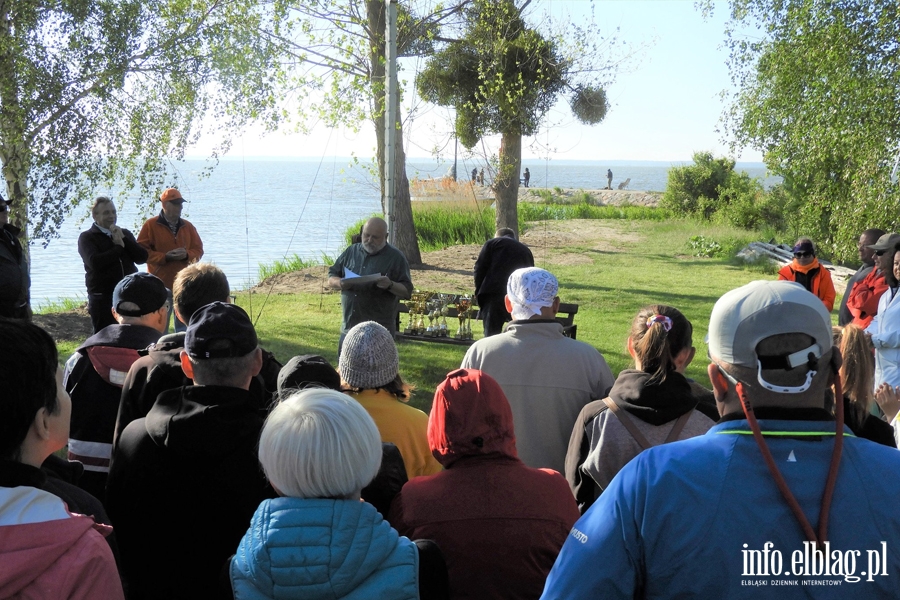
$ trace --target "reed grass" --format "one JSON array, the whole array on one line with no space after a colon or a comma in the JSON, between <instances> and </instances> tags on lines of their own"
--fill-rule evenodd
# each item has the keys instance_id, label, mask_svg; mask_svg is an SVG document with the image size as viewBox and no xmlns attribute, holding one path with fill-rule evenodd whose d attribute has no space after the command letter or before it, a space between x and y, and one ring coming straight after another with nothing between
<instances>
[{"instance_id":1,"label":"reed grass","mask_svg":"<svg viewBox=\"0 0 900 600\"><path fill-rule=\"evenodd\" d=\"M54 301L50 301L39 303L33 309L34 314L46 314L72 311L78 309L86 303L86 299L82 297L76 297L74 298L58 298Z\"/></svg>"},{"instance_id":2,"label":"reed grass","mask_svg":"<svg viewBox=\"0 0 900 600\"><path fill-rule=\"evenodd\" d=\"M626 204L613 206L595 206L584 202L577 204L552 204L520 203L518 212L520 220L529 221L583 219L599 219L664 221L669 217L664 210L654 207L630 205Z\"/></svg>"},{"instance_id":3,"label":"reed grass","mask_svg":"<svg viewBox=\"0 0 900 600\"><path fill-rule=\"evenodd\" d=\"M329 257L323 254L323 260L309 259L305 259L296 254L281 260L276 260L269 264L260 263L258 267L258 275L260 282L265 279L274 275L292 272L323 264L331 264L324 261ZM332 258L331 263L334 263Z\"/></svg>"}]
</instances>

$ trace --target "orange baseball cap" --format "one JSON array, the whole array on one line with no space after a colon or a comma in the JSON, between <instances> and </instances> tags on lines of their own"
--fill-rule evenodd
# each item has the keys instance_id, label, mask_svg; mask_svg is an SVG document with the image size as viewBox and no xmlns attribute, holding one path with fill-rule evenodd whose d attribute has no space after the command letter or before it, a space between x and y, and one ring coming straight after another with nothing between
<instances>
[{"instance_id":1,"label":"orange baseball cap","mask_svg":"<svg viewBox=\"0 0 900 600\"><path fill-rule=\"evenodd\" d=\"M168 202L177 201L184 202L184 198L182 196L179 190L175 188L168 188L161 194L160 199L163 202Z\"/></svg>"}]
</instances>

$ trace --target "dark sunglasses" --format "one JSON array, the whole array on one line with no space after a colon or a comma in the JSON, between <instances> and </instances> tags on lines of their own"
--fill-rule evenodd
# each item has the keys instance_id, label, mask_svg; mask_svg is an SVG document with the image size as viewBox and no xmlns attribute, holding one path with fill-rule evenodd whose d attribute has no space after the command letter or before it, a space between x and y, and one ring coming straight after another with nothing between
<instances>
[{"instance_id":1,"label":"dark sunglasses","mask_svg":"<svg viewBox=\"0 0 900 600\"><path fill-rule=\"evenodd\" d=\"M796 252L798 253L794 253L794 257L799 258L804 258L813 256L813 252Z\"/></svg>"},{"instance_id":2,"label":"dark sunglasses","mask_svg":"<svg viewBox=\"0 0 900 600\"><path fill-rule=\"evenodd\" d=\"M886 250L878 250L880 251L875 251L875 255L877 256L881 256L885 254Z\"/></svg>"}]
</instances>

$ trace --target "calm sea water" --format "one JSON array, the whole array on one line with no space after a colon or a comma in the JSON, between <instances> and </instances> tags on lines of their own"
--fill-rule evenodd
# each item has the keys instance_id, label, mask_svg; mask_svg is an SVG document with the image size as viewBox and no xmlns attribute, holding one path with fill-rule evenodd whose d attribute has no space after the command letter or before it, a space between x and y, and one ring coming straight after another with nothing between
<instances>
[{"instance_id":1,"label":"calm sea water","mask_svg":"<svg viewBox=\"0 0 900 600\"><path fill-rule=\"evenodd\" d=\"M323 161L255 159L222 161L209 177L203 177L205 162L192 159L176 165L178 185L187 201L183 215L196 226L205 246L204 260L214 262L226 272L233 287L245 287L256 282L259 263L270 263L296 254L307 259L318 259L324 254L336 256L344 248L343 232L353 223L380 210L378 186L369 169L342 158L328 158ZM77 235L90 226L89 207L83 207L64 222L59 236L45 248L39 244L32 247L32 298L35 305L63 298L85 298L83 265L77 251ZM614 186L630 177L629 190L664 191L669 163L622 164L581 161L525 161L522 166L531 169L531 186L594 189L606 186L606 168L614 172ZM119 225L137 234L143 221L159 212L158 201L145 213L138 208L141 198L131 192L112 193L119 205ZM441 177L448 171L449 163L413 159L407 166L409 177ZM482 168L484 164L459 161L458 176L464 180L474 167ZM759 164L738 165L754 177L766 177L765 168Z\"/></svg>"}]
</instances>

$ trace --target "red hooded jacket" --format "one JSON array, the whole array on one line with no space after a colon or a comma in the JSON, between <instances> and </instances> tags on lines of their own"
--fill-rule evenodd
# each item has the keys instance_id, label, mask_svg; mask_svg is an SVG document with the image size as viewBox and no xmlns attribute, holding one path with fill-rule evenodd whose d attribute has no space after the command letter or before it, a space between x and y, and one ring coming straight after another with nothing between
<instances>
[{"instance_id":1,"label":"red hooded jacket","mask_svg":"<svg viewBox=\"0 0 900 600\"><path fill-rule=\"evenodd\" d=\"M434 475L415 478L407 483L393 502L388 520L403 536L433 539L444 553L449 575L451 598L506 599L539 598L544 582L569 531L579 516L574 499L564 478L553 470L528 468L517 456L511 409L499 383L482 371L461 369L450 373L436 391L428 426L428 440L433 454L446 470Z\"/></svg>"}]
</instances>

